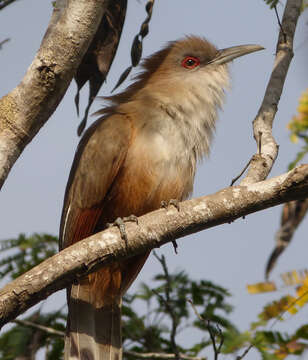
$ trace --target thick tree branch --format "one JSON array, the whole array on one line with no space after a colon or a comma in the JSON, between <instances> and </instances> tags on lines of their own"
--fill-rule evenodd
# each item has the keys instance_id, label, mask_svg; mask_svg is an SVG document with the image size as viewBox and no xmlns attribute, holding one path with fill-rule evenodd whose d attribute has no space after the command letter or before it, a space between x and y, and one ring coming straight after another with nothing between
<instances>
[{"instance_id":1,"label":"thick tree branch","mask_svg":"<svg viewBox=\"0 0 308 360\"><path fill-rule=\"evenodd\" d=\"M65 93L97 29L109 0L72 0L66 1L60 0L54 11L51 22L41 44L40 48L21 83L11 92L0 100L0 189L3 184L11 168L25 147L32 139L54 111Z\"/></svg>"},{"instance_id":2,"label":"thick tree branch","mask_svg":"<svg viewBox=\"0 0 308 360\"><path fill-rule=\"evenodd\" d=\"M172 206L168 209L160 209L140 217L139 225L128 223L126 227L128 241L124 242L120 237L118 229L114 227L96 234L73 245L63 250L58 254L48 259L4 287L0 293L0 327L53 293L67 286L77 279L88 273L95 271L103 265L139 254L189 234L225 223L229 223L242 216L292 200L308 197L308 165L302 165L285 174L259 183L227 188L211 195L187 201L180 203L180 212Z\"/></svg>"},{"instance_id":3,"label":"thick tree branch","mask_svg":"<svg viewBox=\"0 0 308 360\"><path fill-rule=\"evenodd\" d=\"M273 165L278 153L278 147L272 135L272 127L274 118L277 111L280 98L290 63L293 57L293 41L296 27L301 8L302 0L288 0L286 4L282 21L282 28L279 34L274 65L272 73L269 81L267 87L263 101L256 117L253 122L254 137L261 152L253 156L251 160L247 176L242 180L241 185L251 184L266 179Z\"/></svg>"}]
</instances>

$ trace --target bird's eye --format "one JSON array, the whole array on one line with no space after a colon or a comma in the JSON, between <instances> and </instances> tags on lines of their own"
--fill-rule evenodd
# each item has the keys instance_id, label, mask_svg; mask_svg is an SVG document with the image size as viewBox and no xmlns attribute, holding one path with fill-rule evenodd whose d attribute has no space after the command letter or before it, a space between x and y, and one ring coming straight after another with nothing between
<instances>
[{"instance_id":1,"label":"bird's eye","mask_svg":"<svg viewBox=\"0 0 308 360\"><path fill-rule=\"evenodd\" d=\"M191 56L188 56L184 58L182 62L182 66L188 69L192 69L200 65L200 61L199 58Z\"/></svg>"}]
</instances>

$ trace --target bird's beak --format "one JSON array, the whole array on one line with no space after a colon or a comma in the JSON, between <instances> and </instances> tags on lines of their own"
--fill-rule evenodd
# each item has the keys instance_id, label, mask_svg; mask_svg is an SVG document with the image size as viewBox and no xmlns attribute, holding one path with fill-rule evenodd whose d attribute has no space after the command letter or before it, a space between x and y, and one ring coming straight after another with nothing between
<instances>
[{"instance_id":1,"label":"bird's beak","mask_svg":"<svg viewBox=\"0 0 308 360\"><path fill-rule=\"evenodd\" d=\"M210 62L210 63L217 64L223 64L231 61L236 58L256 51L262 50L265 48L259 45L241 45L239 46L235 46L224 49L218 50L216 57L211 61Z\"/></svg>"}]
</instances>

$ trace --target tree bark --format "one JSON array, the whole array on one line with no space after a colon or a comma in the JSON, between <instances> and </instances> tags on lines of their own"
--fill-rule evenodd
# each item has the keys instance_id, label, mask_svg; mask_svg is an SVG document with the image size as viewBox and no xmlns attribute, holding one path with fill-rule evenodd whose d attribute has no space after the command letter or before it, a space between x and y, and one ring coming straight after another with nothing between
<instances>
[{"instance_id":1,"label":"tree bark","mask_svg":"<svg viewBox=\"0 0 308 360\"><path fill-rule=\"evenodd\" d=\"M0 100L0 188L1 188L11 168L25 147L33 138L55 110L65 93L96 31L109 0L58 0L51 21L38 52L21 83L13 90Z\"/></svg>"},{"instance_id":2,"label":"tree bark","mask_svg":"<svg viewBox=\"0 0 308 360\"><path fill-rule=\"evenodd\" d=\"M139 225L128 223L126 227L128 241L126 242L120 237L118 229L114 227L96 234L69 247L40 264L4 287L0 293L0 327L51 294L67 286L77 279L89 273L97 270L104 265L115 261L119 261L162 245L175 239L224 223L229 223L242 216L286 202L308 196L308 165L302 165L283 175L258 183L226 188L214 194L180 203L180 211L171 205L168 209L160 209L140 217Z\"/></svg>"},{"instance_id":3,"label":"tree bark","mask_svg":"<svg viewBox=\"0 0 308 360\"><path fill-rule=\"evenodd\" d=\"M275 60L273 68L265 93L264 98L260 107L257 115L253 122L254 137L257 143L258 148L258 152L252 157L247 175L242 181L241 185L251 184L266 179L272 168L278 154L278 146L272 134L272 127L275 116L278 109L278 105L290 64L293 57L293 41L302 3L302 0L288 0L285 7L279 35L277 43Z\"/></svg>"}]
</instances>

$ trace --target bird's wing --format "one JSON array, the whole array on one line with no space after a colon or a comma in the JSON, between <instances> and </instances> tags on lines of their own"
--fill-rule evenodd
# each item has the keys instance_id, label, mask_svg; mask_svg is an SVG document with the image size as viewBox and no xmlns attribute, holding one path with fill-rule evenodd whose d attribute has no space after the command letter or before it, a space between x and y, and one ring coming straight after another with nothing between
<instances>
[{"instance_id":1,"label":"bird's wing","mask_svg":"<svg viewBox=\"0 0 308 360\"><path fill-rule=\"evenodd\" d=\"M75 156L66 191L60 229L61 247L66 247L94 233L98 222L104 211L104 204L109 191L125 159L131 138L131 126L129 118L122 115L114 115L97 122L87 131L80 143ZM68 301L69 309L67 329L65 344L65 360L89 358L96 360L113 360L118 359L121 353L121 307L120 296L115 297L110 292L120 293L120 273L115 264L102 269L98 272L90 275L68 288ZM102 287L96 287L98 280Z\"/></svg>"},{"instance_id":2,"label":"bird's wing","mask_svg":"<svg viewBox=\"0 0 308 360\"><path fill-rule=\"evenodd\" d=\"M126 156L131 137L131 127L129 119L123 115L114 115L105 119L100 119L89 128L78 146L70 174L66 190L60 228L60 248L66 247L92 234L103 209L102 205L107 194Z\"/></svg>"}]
</instances>

